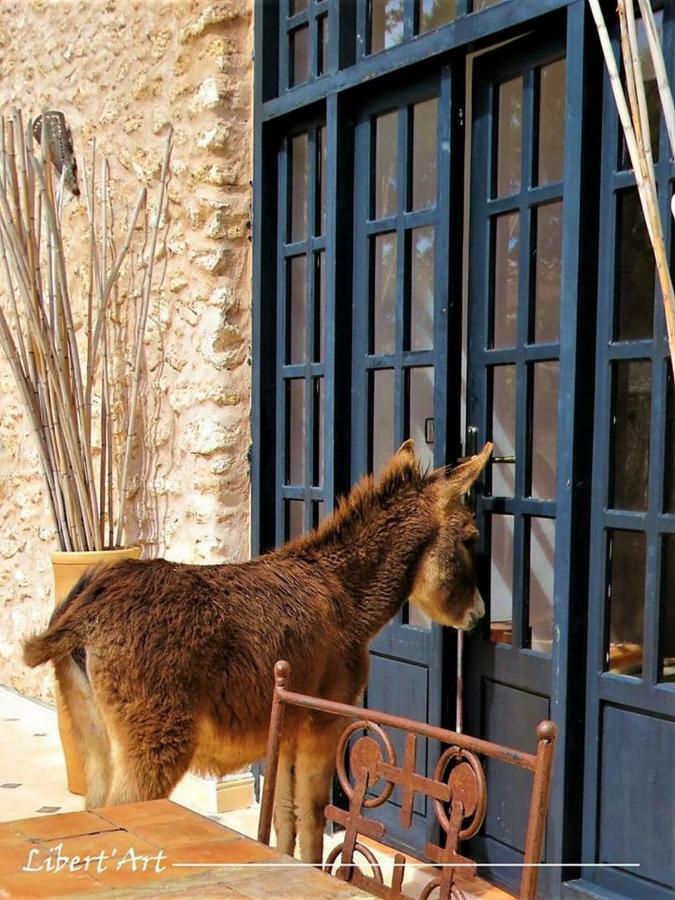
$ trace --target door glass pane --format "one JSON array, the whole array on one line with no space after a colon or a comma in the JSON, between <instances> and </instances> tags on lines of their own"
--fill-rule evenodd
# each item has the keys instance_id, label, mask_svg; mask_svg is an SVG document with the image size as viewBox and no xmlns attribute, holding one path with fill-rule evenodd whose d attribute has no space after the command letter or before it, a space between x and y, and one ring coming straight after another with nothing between
<instances>
[{"instance_id":1,"label":"door glass pane","mask_svg":"<svg viewBox=\"0 0 675 900\"><path fill-rule=\"evenodd\" d=\"M304 530L304 501L286 500L284 504L285 508L285 534L286 540L290 540L303 534Z\"/></svg>"},{"instance_id":2,"label":"door glass pane","mask_svg":"<svg viewBox=\"0 0 675 900\"><path fill-rule=\"evenodd\" d=\"M412 107L413 150L412 157L412 210L432 206L436 201L437 126L437 118L438 102L436 98L416 104Z\"/></svg>"},{"instance_id":3,"label":"door glass pane","mask_svg":"<svg viewBox=\"0 0 675 900\"><path fill-rule=\"evenodd\" d=\"M552 645L552 627L556 523L554 519L534 517L530 519L529 536L529 626L527 647L540 652L550 654Z\"/></svg>"},{"instance_id":4,"label":"door glass pane","mask_svg":"<svg viewBox=\"0 0 675 900\"><path fill-rule=\"evenodd\" d=\"M393 112L374 118L375 140L375 218L378 219L395 214L397 203L397 184L398 112Z\"/></svg>"},{"instance_id":5,"label":"door glass pane","mask_svg":"<svg viewBox=\"0 0 675 900\"><path fill-rule=\"evenodd\" d=\"M370 0L370 20L371 28L370 51L374 53L398 44L404 39L404 0Z\"/></svg>"},{"instance_id":6,"label":"door glass pane","mask_svg":"<svg viewBox=\"0 0 675 900\"><path fill-rule=\"evenodd\" d=\"M565 60L562 59L541 68L539 74L539 86L540 90L538 123L539 127L538 166L538 184L561 181L563 176L565 107Z\"/></svg>"},{"instance_id":7,"label":"door glass pane","mask_svg":"<svg viewBox=\"0 0 675 900\"><path fill-rule=\"evenodd\" d=\"M473 0L471 7L472 11L479 11L490 7L495 4L501 2L501 0Z\"/></svg>"},{"instance_id":8,"label":"door glass pane","mask_svg":"<svg viewBox=\"0 0 675 900\"><path fill-rule=\"evenodd\" d=\"M661 671L661 680L675 683L675 535L669 535L664 538L663 545L663 569L661 599L660 633Z\"/></svg>"},{"instance_id":9,"label":"door glass pane","mask_svg":"<svg viewBox=\"0 0 675 900\"><path fill-rule=\"evenodd\" d=\"M411 230L412 251L411 264L410 341L410 350L423 350L433 348L434 285L434 228L430 226Z\"/></svg>"},{"instance_id":10,"label":"door glass pane","mask_svg":"<svg viewBox=\"0 0 675 900\"><path fill-rule=\"evenodd\" d=\"M615 340L651 339L653 333L653 320L655 277L655 262L637 190L633 188L620 192L617 196L616 296L615 329Z\"/></svg>"},{"instance_id":11,"label":"door glass pane","mask_svg":"<svg viewBox=\"0 0 675 900\"><path fill-rule=\"evenodd\" d=\"M317 51L317 76L323 75L326 70L328 55L328 15L317 17L318 42Z\"/></svg>"},{"instance_id":12,"label":"door glass pane","mask_svg":"<svg viewBox=\"0 0 675 900\"><path fill-rule=\"evenodd\" d=\"M395 382L394 370L376 370L372 374L371 437L372 435L371 470L377 477L382 468L394 451L394 404Z\"/></svg>"},{"instance_id":13,"label":"door glass pane","mask_svg":"<svg viewBox=\"0 0 675 900\"><path fill-rule=\"evenodd\" d=\"M667 364L667 388L666 409L667 413L665 481L664 488L664 511L671 513L675 512L675 395L673 389L673 374L669 359Z\"/></svg>"},{"instance_id":14,"label":"door glass pane","mask_svg":"<svg viewBox=\"0 0 675 900\"><path fill-rule=\"evenodd\" d=\"M290 241L296 241L305 239L307 235L307 206L308 184L308 134L302 134L292 139L290 147L291 155L291 192Z\"/></svg>"},{"instance_id":15,"label":"door glass pane","mask_svg":"<svg viewBox=\"0 0 675 900\"><path fill-rule=\"evenodd\" d=\"M304 484L305 479L305 381L301 379L286 380L286 483L294 485Z\"/></svg>"},{"instance_id":16,"label":"door glass pane","mask_svg":"<svg viewBox=\"0 0 675 900\"><path fill-rule=\"evenodd\" d=\"M532 440L531 496L542 499L554 499L556 495L558 402L559 382L559 361L536 363L532 368L533 381Z\"/></svg>"},{"instance_id":17,"label":"door glass pane","mask_svg":"<svg viewBox=\"0 0 675 900\"><path fill-rule=\"evenodd\" d=\"M310 60L309 43L309 26L304 26L290 33L290 44L291 64L290 83L292 87L307 81L309 77L309 64Z\"/></svg>"},{"instance_id":18,"label":"door glass pane","mask_svg":"<svg viewBox=\"0 0 675 900\"><path fill-rule=\"evenodd\" d=\"M306 355L306 330L307 326L306 281L306 255L291 258L288 265L288 273L289 283L288 294L289 300L287 322L287 362L291 364L304 362Z\"/></svg>"},{"instance_id":19,"label":"door glass pane","mask_svg":"<svg viewBox=\"0 0 675 900\"><path fill-rule=\"evenodd\" d=\"M423 466L431 468L433 464L434 440L434 367L420 367L410 369L408 374L409 382L409 421L408 436L414 440L417 454L421 461Z\"/></svg>"},{"instance_id":20,"label":"door glass pane","mask_svg":"<svg viewBox=\"0 0 675 900\"><path fill-rule=\"evenodd\" d=\"M413 602L408 602L407 607L407 624L411 627L428 631L432 629L433 621L429 615L418 607Z\"/></svg>"},{"instance_id":21,"label":"door glass pane","mask_svg":"<svg viewBox=\"0 0 675 900\"><path fill-rule=\"evenodd\" d=\"M523 80L521 76L500 84L498 89L497 132L497 196L505 196L517 193L521 188L522 121Z\"/></svg>"},{"instance_id":22,"label":"door glass pane","mask_svg":"<svg viewBox=\"0 0 675 900\"><path fill-rule=\"evenodd\" d=\"M638 50L645 87L652 154L654 161L658 161L659 155L660 102L655 72L652 63L643 19L638 18L636 22L638 42ZM621 129L622 159L622 168L631 168L631 162ZM654 11L654 17L659 37L663 41L663 10Z\"/></svg>"},{"instance_id":23,"label":"door glass pane","mask_svg":"<svg viewBox=\"0 0 675 900\"><path fill-rule=\"evenodd\" d=\"M396 233L389 233L374 237L373 310L373 353L378 354L389 354L394 352L397 253Z\"/></svg>"},{"instance_id":24,"label":"door glass pane","mask_svg":"<svg viewBox=\"0 0 675 900\"><path fill-rule=\"evenodd\" d=\"M612 452L613 466L610 503L614 508L630 510L643 510L647 509L650 441L651 370L651 363L647 360L627 360L614 363L613 430Z\"/></svg>"},{"instance_id":25,"label":"door glass pane","mask_svg":"<svg viewBox=\"0 0 675 900\"><path fill-rule=\"evenodd\" d=\"M608 537L608 570L607 603L609 623L609 645L604 666L611 672L641 677L642 672L646 542L644 533L610 529Z\"/></svg>"},{"instance_id":26,"label":"door glass pane","mask_svg":"<svg viewBox=\"0 0 675 900\"><path fill-rule=\"evenodd\" d=\"M419 34L433 29L453 20L456 16L456 0L421 0L420 5L420 13Z\"/></svg>"},{"instance_id":27,"label":"door glass pane","mask_svg":"<svg viewBox=\"0 0 675 900\"><path fill-rule=\"evenodd\" d=\"M314 408L313 412L314 420L313 451L313 477L312 482L314 486L322 486L324 478L324 413L323 378L315 378L313 381L313 398Z\"/></svg>"},{"instance_id":28,"label":"door glass pane","mask_svg":"<svg viewBox=\"0 0 675 900\"><path fill-rule=\"evenodd\" d=\"M536 208L536 227L535 286L535 307L534 342L555 342L559 340L560 322L561 254L562 246L562 201L541 206Z\"/></svg>"},{"instance_id":29,"label":"door glass pane","mask_svg":"<svg viewBox=\"0 0 675 900\"><path fill-rule=\"evenodd\" d=\"M492 440L494 444L493 459L501 457L503 461L493 462L491 466L492 476L492 496L513 496L515 487L515 439L516 417L516 365L494 367L492 371L493 379Z\"/></svg>"},{"instance_id":30,"label":"door glass pane","mask_svg":"<svg viewBox=\"0 0 675 900\"><path fill-rule=\"evenodd\" d=\"M314 255L315 262L314 285L314 325L313 348L313 361L322 362L325 336L325 264L324 251L320 251Z\"/></svg>"},{"instance_id":31,"label":"door glass pane","mask_svg":"<svg viewBox=\"0 0 675 900\"><path fill-rule=\"evenodd\" d=\"M325 127L319 127L316 132L317 172L317 201L316 210L317 216L316 229L316 233L320 235L325 233L326 223L326 134Z\"/></svg>"},{"instance_id":32,"label":"door glass pane","mask_svg":"<svg viewBox=\"0 0 675 900\"><path fill-rule=\"evenodd\" d=\"M328 515L325 502L323 501L316 501L312 503L313 526L314 528L318 527Z\"/></svg>"},{"instance_id":33,"label":"door glass pane","mask_svg":"<svg viewBox=\"0 0 675 900\"><path fill-rule=\"evenodd\" d=\"M494 225L494 269L493 336L492 347L515 346L517 337L517 314L519 275L519 216L516 212L496 217Z\"/></svg>"},{"instance_id":34,"label":"door glass pane","mask_svg":"<svg viewBox=\"0 0 675 900\"><path fill-rule=\"evenodd\" d=\"M493 643L512 643L513 576L513 555L514 521L512 516L492 515L491 520L490 598L490 638Z\"/></svg>"},{"instance_id":35,"label":"door glass pane","mask_svg":"<svg viewBox=\"0 0 675 900\"><path fill-rule=\"evenodd\" d=\"M309 0L291 0L289 10L290 14L295 14L305 10L308 6Z\"/></svg>"}]
</instances>

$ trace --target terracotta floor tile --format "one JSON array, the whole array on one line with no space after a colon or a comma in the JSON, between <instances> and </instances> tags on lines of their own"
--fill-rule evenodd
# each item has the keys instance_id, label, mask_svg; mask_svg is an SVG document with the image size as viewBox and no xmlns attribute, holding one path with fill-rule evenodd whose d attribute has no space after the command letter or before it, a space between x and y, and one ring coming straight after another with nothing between
<instances>
[{"instance_id":1,"label":"terracotta floor tile","mask_svg":"<svg viewBox=\"0 0 675 900\"><path fill-rule=\"evenodd\" d=\"M165 848L189 842L201 841L206 842L226 842L240 837L235 833L214 822L204 819L200 820L195 817L190 820L180 820L176 822L151 822L129 826L129 832L153 843Z\"/></svg>"},{"instance_id":2,"label":"terracotta floor tile","mask_svg":"<svg viewBox=\"0 0 675 900\"><path fill-rule=\"evenodd\" d=\"M89 811L80 811L18 820L11 823L12 827L24 834L28 838L39 840L51 840L59 838L117 830L118 826L114 825L102 818Z\"/></svg>"},{"instance_id":3,"label":"terracotta floor tile","mask_svg":"<svg viewBox=\"0 0 675 900\"><path fill-rule=\"evenodd\" d=\"M88 894L97 889L96 883L84 873L58 872L60 873L23 873L19 875L7 876L0 876L0 896L11 898L30 898L30 900L39 900L61 896L69 896L77 894Z\"/></svg>"},{"instance_id":4,"label":"terracotta floor tile","mask_svg":"<svg viewBox=\"0 0 675 900\"><path fill-rule=\"evenodd\" d=\"M95 813L107 821L122 827L129 827L150 822L160 822L193 821L196 814L186 808L167 800L156 800L118 806L109 806L96 809Z\"/></svg>"}]
</instances>

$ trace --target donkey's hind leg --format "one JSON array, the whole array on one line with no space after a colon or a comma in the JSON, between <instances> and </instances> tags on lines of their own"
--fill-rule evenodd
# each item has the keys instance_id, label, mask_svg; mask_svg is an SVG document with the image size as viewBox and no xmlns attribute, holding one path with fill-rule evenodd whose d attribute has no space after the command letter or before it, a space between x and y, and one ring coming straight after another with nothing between
<instances>
[{"instance_id":1,"label":"donkey's hind leg","mask_svg":"<svg viewBox=\"0 0 675 900\"><path fill-rule=\"evenodd\" d=\"M323 834L325 822L324 808L329 801L332 779L335 768L335 754L340 726L339 722L329 720L320 724L306 725L299 731L295 768L296 772L295 794L299 843L301 860L306 863L322 864L323 859Z\"/></svg>"},{"instance_id":2,"label":"donkey's hind leg","mask_svg":"<svg viewBox=\"0 0 675 900\"><path fill-rule=\"evenodd\" d=\"M196 742L194 716L163 703L153 707L152 700L146 697L143 701L127 705L123 710L106 708L104 712L111 740L112 784L107 803L111 805L166 798L187 770L194 754Z\"/></svg>"},{"instance_id":3,"label":"donkey's hind leg","mask_svg":"<svg viewBox=\"0 0 675 900\"><path fill-rule=\"evenodd\" d=\"M83 671L71 657L55 662L55 671L59 695L62 702L62 717L66 720L62 725L72 727L75 744L81 755L85 774L86 786L85 808L89 809L104 805L107 798L111 781L110 748L107 732L92 690L91 684Z\"/></svg>"},{"instance_id":4,"label":"donkey's hind leg","mask_svg":"<svg viewBox=\"0 0 675 900\"><path fill-rule=\"evenodd\" d=\"M281 751L278 764L274 806L274 823L277 841L277 849L281 852L290 856L294 855L296 842L295 793L295 747L287 744Z\"/></svg>"}]
</instances>

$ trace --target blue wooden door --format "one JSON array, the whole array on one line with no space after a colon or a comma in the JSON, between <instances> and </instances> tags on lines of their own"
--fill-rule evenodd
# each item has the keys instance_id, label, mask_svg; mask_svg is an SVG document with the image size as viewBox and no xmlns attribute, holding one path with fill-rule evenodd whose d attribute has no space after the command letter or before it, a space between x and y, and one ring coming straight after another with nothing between
<instances>
[{"instance_id":1,"label":"blue wooden door","mask_svg":"<svg viewBox=\"0 0 675 900\"><path fill-rule=\"evenodd\" d=\"M590 542L592 547L588 604L588 656L586 712L586 755L584 798L584 862L611 864L584 868L583 878L617 894L654 900L675 895L675 417L673 383L661 298L656 286L654 261L629 160L622 142L609 83L605 80L601 173L598 314L596 361L596 411L594 427L594 475ZM672 245L672 218L669 208L675 169L659 113L655 76L647 61L645 33L641 21L638 28L650 108L650 129L667 247ZM674 8L668 3L657 16L671 81L675 69Z\"/></svg>"},{"instance_id":2,"label":"blue wooden door","mask_svg":"<svg viewBox=\"0 0 675 900\"><path fill-rule=\"evenodd\" d=\"M555 591L557 502L561 487L557 469L561 347L562 241L565 201L564 181L566 65L562 40L524 40L478 57L473 68L469 269L467 445L492 440L496 448L480 494L476 497L478 522L481 533L479 585L488 609L482 629L467 641L465 703L466 731L494 741L533 751L536 723L549 716ZM494 866L492 877L511 887L517 885L521 873L515 868L499 868L499 864L522 861L528 809L530 778L499 763L487 763L488 805L483 834L474 841L473 852Z\"/></svg>"},{"instance_id":3,"label":"blue wooden door","mask_svg":"<svg viewBox=\"0 0 675 900\"><path fill-rule=\"evenodd\" d=\"M398 446L411 436L424 465L444 465L457 448L447 448L448 384L456 375L448 370L449 327L459 296L450 294L459 269L451 273L449 197L450 193L452 106L449 69L443 69L434 77L388 95L379 94L376 102L359 108L355 130L354 295L352 390L352 478L371 470L376 475ZM406 602L398 616L373 640L366 705L411 718L441 724L443 708L443 629ZM387 824L387 840L400 847L420 850L435 826L430 802L417 797L412 830L400 827L398 787L384 809L375 812ZM419 772L432 774L439 748L420 740L417 763ZM396 743L397 754L402 755L402 743Z\"/></svg>"}]
</instances>

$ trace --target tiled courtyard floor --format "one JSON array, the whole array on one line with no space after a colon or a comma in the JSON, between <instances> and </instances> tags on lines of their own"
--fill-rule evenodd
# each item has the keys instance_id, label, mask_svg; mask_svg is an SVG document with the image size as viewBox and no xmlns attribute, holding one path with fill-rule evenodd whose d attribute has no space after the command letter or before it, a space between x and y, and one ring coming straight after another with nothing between
<instances>
[{"instance_id":1,"label":"tiled courtyard floor","mask_svg":"<svg viewBox=\"0 0 675 900\"><path fill-rule=\"evenodd\" d=\"M60 746L55 711L46 705L28 699L0 685L0 821L5 821L83 810L83 799L67 790L64 764ZM257 833L259 808L253 807L209 817L254 839ZM462 880L462 885L468 900L508 900L510 895L478 880ZM403 887L412 894L418 894L432 875L432 868L410 870ZM393 851L364 838L364 842L373 847L381 864L385 880L390 883ZM177 789L176 801L203 814L203 810L183 800L184 794ZM326 839L326 853L341 839L339 835Z\"/></svg>"}]
</instances>

